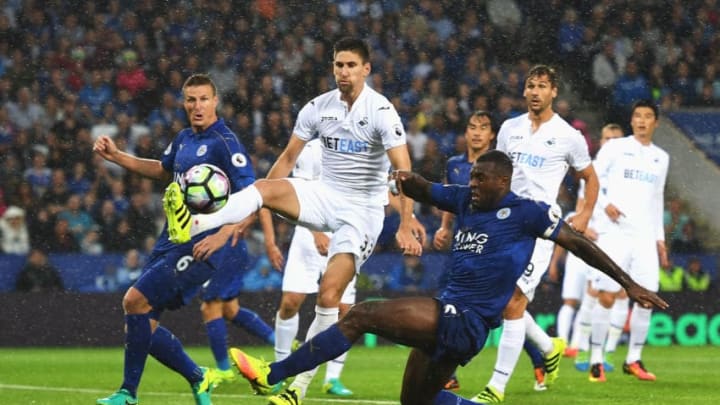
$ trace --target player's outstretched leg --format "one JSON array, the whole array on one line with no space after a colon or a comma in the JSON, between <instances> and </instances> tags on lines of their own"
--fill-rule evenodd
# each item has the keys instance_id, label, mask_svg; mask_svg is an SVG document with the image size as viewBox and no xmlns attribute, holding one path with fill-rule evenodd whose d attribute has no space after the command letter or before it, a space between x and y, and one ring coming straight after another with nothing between
<instances>
[{"instance_id":1,"label":"player's outstretched leg","mask_svg":"<svg viewBox=\"0 0 720 405\"><path fill-rule=\"evenodd\" d=\"M132 395L127 389L121 389L107 397L96 400L96 405L134 405L138 404L138 400L136 396Z\"/></svg>"},{"instance_id":2,"label":"player's outstretched leg","mask_svg":"<svg viewBox=\"0 0 720 405\"><path fill-rule=\"evenodd\" d=\"M171 182L166 188L163 199L163 206L168 222L168 232L170 241L177 244L188 242L191 238L190 232L192 216L183 199L183 194L179 184L175 182Z\"/></svg>"}]
</instances>

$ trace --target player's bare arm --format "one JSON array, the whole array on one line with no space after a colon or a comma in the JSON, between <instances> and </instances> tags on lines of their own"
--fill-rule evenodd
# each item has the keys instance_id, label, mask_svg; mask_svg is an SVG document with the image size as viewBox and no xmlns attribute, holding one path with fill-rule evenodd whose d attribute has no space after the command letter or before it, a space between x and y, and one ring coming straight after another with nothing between
<instances>
[{"instance_id":1,"label":"player's bare arm","mask_svg":"<svg viewBox=\"0 0 720 405\"><path fill-rule=\"evenodd\" d=\"M421 176L409 171L396 170L391 173L390 177L391 181L395 181L398 192L404 194L418 202L428 204L431 202L431 183Z\"/></svg>"},{"instance_id":2,"label":"player's bare arm","mask_svg":"<svg viewBox=\"0 0 720 405\"><path fill-rule=\"evenodd\" d=\"M172 178L172 173L165 170L159 160L139 158L118 149L114 141L109 136L101 135L95 142L92 150L108 161L113 162L128 170L146 177L169 182Z\"/></svg>"},{"instance_id":3,"label":"player's bare arm","mask_svg":"<svg viewBox=\"0 0 720 405\"><path fill-rule=\"evenodd\" d=\"M305 146L306 142L294 134L290 138L287 145L268 172L266 178L269 179L274 179L285 178L289 176L300 154Z\"/></svg>"},{"instance_id":4,"label":"player's bare arm","mask_svg":"<svg viewBox=\"0 0 720 405\"><path fill-rule=\"evenodd\" d=\"M425 241L424 227L421 234L416 236L412 226L413 220L413 207L414 201L410 198L400 196L400 223L396 237L399 247L403 250L403 254L422 255L422 246ZM393 167L398 170L410 170L411 166L410 159L406 144L386 150Z\"/></svg>"},{"instance_id":5,"label":"player's bare arm","mask_svg":"<svg viewBox=\"0 0 720 405\"><path fill-rule=\"evenodd\" d=\"M433 241L433 247L438 250L443 250L448 248L450 243L453 224L454 220L454 214L447 212L442 212L441 223L440 227L436 230Z\"/></svg>"},{"instance_id":6,"label":"player's bare arm","mask_svg":"<svg viewBox=\"0 0 720 405\"><path fill-rule=\"evenodd\" d=\"M273 223L272 215L271 211L263 207L258 213L258 216L264 237L264 243L269 262L273 268L279 271L282 271L284 264L284 258L282 252L276 243L275 233Z\"/></svg>"},{"instance_id":7,"label":"player's bare arm","mask_svg":"<svg viewBox=\"0 0 720 405\"><path fill-rule=\"evenodd\" d=\"M579 232L585 232L591 217L599 192L599 180L592 164L578 172L579 177L585 181L585 191L582 206L578 203L576 215L569 219L572 224L573 228Z\"/></svg>"},{"instance_id":8,"label":"player's bare arm","mask_svg":"<svg viewBox=\"0 0 720 405\"><path fill-rule=\"evenodd\" d=\"M661 309L667 308L668 304L656 294L640 286L596 245L591 241L565 224L564 222L560 222L559 226L561 227L555 242L567 249L593 267L605 273L622 286L628 293L631 298L647 308L654 306Z\"/></svg>"}]
</instances>

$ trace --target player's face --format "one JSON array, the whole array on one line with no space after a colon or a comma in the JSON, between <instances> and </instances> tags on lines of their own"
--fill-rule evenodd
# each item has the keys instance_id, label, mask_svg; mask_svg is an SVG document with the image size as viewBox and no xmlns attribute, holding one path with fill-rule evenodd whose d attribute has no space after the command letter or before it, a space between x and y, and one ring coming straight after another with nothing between
<instances>
[{"instance_id":1,"label":"player's face","mask_svg":"<svg viewBox=\"0 0 720 405\"><path fill-rule=\"evenodd\" d=\"M184 107L188 118L192 127L197 130L204 130L217 121L217 115L216 110L218 103L218 98L213 92L212 86L208 85L201 85L197 86L189 86L184 89Z\"/></svg>"},{"instance_id":2,"label":"player's face","mask_svg":"<svg viewBox=\"0 0 720 405\"><path fill-rule=\"evenodd\" d=\"M624 133L620 130L614 129L607 128L609 129L603 129L602 134L601 132L600 146L602 146L608 141L612 139L622 138Z\"/></svg>"},{"instance_id":3,"label":"player's face","mask_svg":"<svg viewBox=\"0 0 720 405\"><path fill-rule=\"evenodd\" d=\"M657 118L653 110L648 107L636 107L632 114L631 121L631 126L633 130L633 135L641 137L651 139L658 124Z\"/></svg>"},{"instance_id":4,"label":"player's face","mask_svg":"<svg viewBox=\"0 0 720 405\"><path fill-rule=\"evenodd\" d=\"M356 91L360 89L366 78L369 74L371 69L369 62L363 63L362 58L357 53L349 51L341 51L335 54L335 58L333 64L333 71L338 88L341 93L354 95Z\"/></svg>"},{"instance_id":5,"label":"player's face","mask_svg":"<svg viewBox=\"0 0 720 405\"><path fill-rule=\"evenodd\" d=\"M483 151L488 150L492 141L495 137L492 128L490 120L487 116L472 116L469 121L465 132L465 136L467 147L475 151Z\"/></svg>"},{"instance_id":6,"label":"player's face","mask_svg":"<svg viewBox=\"0 0 720 405\"><path fill-rule=\"evenodd\" d=\"M473 207L478 210L488 210L494 208L497 202L505 189L508 178L503 176L498 175L494 169L494 165L487 162L482 162L473 164L469 185L471 192L471 203Z\"/></svg>"},{"instance_id":7,"label":"player's face","mask_svg":"<svg viewBox=\"0 0 720 405\"><path fill-rule=\"evenodd\" d=\"M528 106L529 111L535 114L539 114L551 108L553 100L557 95L557 89L550 81L547 75L529 77L525 84L524 96Z\"/></svg>"}]
</instances>

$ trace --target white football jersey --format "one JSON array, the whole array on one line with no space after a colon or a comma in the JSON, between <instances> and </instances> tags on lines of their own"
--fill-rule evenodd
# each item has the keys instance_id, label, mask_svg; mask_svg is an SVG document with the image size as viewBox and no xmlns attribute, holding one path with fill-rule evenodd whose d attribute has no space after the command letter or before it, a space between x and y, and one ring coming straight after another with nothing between
<instances>
[{"instance_id":1,"label":"white football jersey","mask_svg":"<svg viewBox=\"0 0 720 405\"><path fill-rule=\"evenodd\" d=\"M573 128L562 118L556 114L548 121L540 125L537 131L533 133L528 112L520 116L506 120L502 125L498 135L497 149L507 153L513 161L512 191L519 195L545 202L552 205L556 205L560 185L570 166L579 171L585 169L592 163L584 137L577 130Z\"/></svg>"},{"instance_id":2,"label":"white football jersey","mask_svg":"<svg viewBox=\"0 0 720 405\"><path fill-rule=\"evenodd\" d=\"M319 139L317 138L307 142L297 159L291 175L296 178L301 178L307 180L319 180L322 170L322 166L321 162L322 158L322 148Z\"/></svg>"},{"instance_id":3,"label":"white football jersey","mask_svg":"<svg viewBox=\"0 0 720 405\"><path fill-rule=\"evenodd\" d=\"M348 197L386 203L387 199L387 180L390 163L385 150L406 144L406 136L401 120L396 110L387 98L366 85L349 110L346 102L341 100L340 90L333 90L316 97L304 106L299 113L293 133L300 138L307 141L318 135L323 150L321 180Z\"/></svg>"},{"instance_id":4,"label":"white football jersey","mask_svg":"<svg viewBox=\"0 0 720 405\"><path fill-rule=\"evenodd\" d=\"M599 151L595 161L595 166L603 192L598 198L598 205L604 208L610 203L616 206L624 215L620 217L617 225L621 231L638 235L651 235L658 240L664 240L663 215L665 185L669 164L669 154L654 144L644 145L633 136L610 140Z\"/></svg>"}]
</instances>

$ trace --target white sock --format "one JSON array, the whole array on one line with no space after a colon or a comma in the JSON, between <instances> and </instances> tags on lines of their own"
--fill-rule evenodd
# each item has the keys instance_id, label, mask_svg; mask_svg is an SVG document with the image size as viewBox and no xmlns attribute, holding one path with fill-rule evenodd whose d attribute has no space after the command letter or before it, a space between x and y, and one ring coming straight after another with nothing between
<instances>
[{"instance_id":1,"label":"white sock","mask_svg":"<svg viewBox=\"0 0 720 405\"><path fill-rule=\"evenodd\" d=\"M525 320L521 318L513 320L503 320L503 328L500 339L495 367L489 385L499 391L504 393L507 383L513 372L523 348L525 336Z\"/></svg>"},{"instance_id":2,"label":"white sock","mask_svg":"<svg viewBox=\"0 0 720 405\"><path fill-rule=\"evenodd\" d=\"M578 326L576 330L573 334L573 340L576 341L578 348L583 351L589 350L589 343L592 326L592 312L597 303L597 298L586 294L583 298L581 305L576 316L576 322Z\"/></svg>"},{"instance_id":3,"label":"white sock","mask_svg":"<svg viewBox=\"0 0 720 405\"><path fill-rule=\"evenodd\" d=\"M327 308L316 306L315 310L316 314L314 319L309 328L307 334L306 341L308 341L317 334L328 328L338 321L339 308ZM298 388L302 391L300 396L304 398L308 387L317 371L317 367L315 368L304 372L296 376L290 387L294 388Z\"/></svg>"},{"instance_id":4,"label":"white sock","mask_svg":"<svg viewBox=\"0 0 720 405\"><path fill-rule=\"evenodd\" d=\"M651 309L643 308L635 302L630 319L630 333L628 353L627 352L626 363L630 364L641 359L642 351L647 337L652 311Z\"/></svg>"},{"instance_id":5,"label":"white sock","mask_svg":"<svg viewBox=\"0 0 720 405\"><path fill-rule=\"evenodd\" d=\"M550 354L554 348L552 340L548 334L535 322L533 316L525 310L523 318L525 322L526 332L526 338L533 342L542 353L546 355Z\"/></svg>"},{"instance_id":6,"label":"white sock","mask_svg":"<svg viewBox=\"0 0 720 405\"><path fill-rule=\"evenodd\" d=\"M205 231L219 227L223 225L240 222L261 208L263 204L262 196L254 185L250 185L242 190L230 195L226 204L223 208L211 214L199 214L193 215L192 220L190 234L194 236Z\"/></svg>"},{"instance_id":7,"label":"white sock","mask_svg":"<svg viewBox=\"0 0 720 405\"><path fill-rule=\"evenodd\" d=\"M325 383L332 379L339 379L343 369L348 352L345 352L336 358L326 363L326 368Z\"/></svg>"},{"instance_id":8,"label":"white sock","mask_svg":"<svg viewBox=\"0 0 720 405\"><path fill-rule=\"evenodd\" d=\"M557 319L557 336L567 341L569 340L570 331L573 321L573 317L575 314L575 308L571 305L563 304L558 312Z\"/></svg>"},{"instance_id":9,"label":"white sock","mask_svg":"<svg viewBox=\"0 0 720 405\"><path fill-rule=\"evenodd\" d=\"M629 304L629 298L617 298L611 310L610 319L610 326L607 339L605 346L605 352L613 352L617 349L618 342L622 334L628 314Z\"/></svg>"},{"instance_id":10,"label":"white sock","mask_svg":"<svg viewBox=\"0 0 720 405\"><path fill-rule=\"evenodd\" d=\"M297 335L299 327L299 316L297 313L293 316L285 320L281 319L279 313L277 313L275 323L275 343L274 347L275 351L275 358L277 362L283 360L289 356L292 350L292 344Z\"/></svg>"},{"instance_id":11,"label":"white sock","mask_svg":"<svg viewBox=\"0 0 720 405\"><path fill-rule=\"evenodd\" d=\"M590 363L591 364L603 363L604 358L603 347L608 333L611 309L607 308L602 305L597 305L593 308L592 315L592 331L590 341L591 354Z\"/></svg>"}]
</instances>

